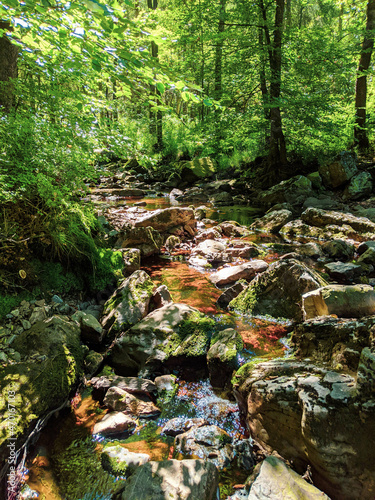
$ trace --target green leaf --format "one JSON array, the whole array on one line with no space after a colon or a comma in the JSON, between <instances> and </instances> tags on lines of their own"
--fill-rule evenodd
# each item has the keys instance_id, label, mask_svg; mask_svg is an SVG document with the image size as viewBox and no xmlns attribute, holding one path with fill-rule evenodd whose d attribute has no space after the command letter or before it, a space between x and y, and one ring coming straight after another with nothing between
<instances>
[{"instance_id":1,"label":"green leaf","mask_svg":"<svg viewBox=\"0 0 375 500\"><path fill-rule=\"evenodd\" d=\"M211 100L209 99L204 99L203 102L204 105L208 107L214 106L213 105L213 104Z\"/></svg>"},{"instance_id":2,"label":"green leaf","mask_svg":"<svg viewBox=\"0 0 375 500\"><path fill-rule=\"evenodd\" d=\"M185 87L185 83L181 81L178 81L175 85L177 90L181 90Z\"/></svg>"},{"instance_id":3,"label":"green leaf","mask_svg":"<svg viewBox=\"0 0 375 500\"><path fill-rule=\"evenodd\" d=\"M181 95L182 99L186 102L188 102L190 98L190 93L186 92L182 92Z\"/></svg>"},{"instance_id":4,"label":"green leaf","mask_svg":"<svg viewBox=\"0 0 375 500\"><path fill-rule=\"evenodd\" d=\"M165 92L165 87L163 83L159 82L156 85L157 90L162 94Z\"/></svg>"},{"instance_id":5,"label":"green leaf","mask_svg":"<svg viewBox=\"0 0 375 500\"><path fill-rule=\"evenodd\" d=\"M101 63L96 59L92 59L92 68L97 71L100 72L102 68Z\"/></svg>"}]
</instances>

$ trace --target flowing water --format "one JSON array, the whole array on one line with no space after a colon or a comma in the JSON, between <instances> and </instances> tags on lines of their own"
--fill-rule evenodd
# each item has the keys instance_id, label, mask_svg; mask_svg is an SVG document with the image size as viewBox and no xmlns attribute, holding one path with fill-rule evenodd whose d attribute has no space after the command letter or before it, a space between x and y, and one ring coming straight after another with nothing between
<instances>
[{"instance_id":1,"label":"flowing water","mask_svg":"<svg viewBox=\"0 0 375 500\"><path fill-rule=\"evenodd\" d=\"M37 498L48 500L100 500L109 499L119 481L101 468L99 452L108 439L95 439L91 433L93 426L107 411L91 398L90 389L86 389L72 400L70 407L51 418L36 444L31 448L27 462L26 485L19 498ZM289 323L268 318L243 317L218 309L215 303L221 293L209 280L206 272L202 272L188 265L183 256L168 259L150 258L144 267L155 283L167 285L175 302L183 302L214 318L220 328L231 327L238 330L246 346L237 359L241 365L259 355L265 358L284 356L287 349L284 339L289 329ZM149 454L152 460L162 460L173 456L173 438L160 435L162 427L167 420L179 416L183 418L201 417L225 430L234 438L246 437L246 430L241 423L237 404L226 395L216 393L212 388L208 379L192 382L177 379L178 387L176 395L171 400L157 401L162 412L157 420L139 419L138 426L134 434L120 441L130 450ZM233 484L245 481L246 475L234 469L221 475L223 499ZM249 212L246 216L238 214L232 206L208 215L217 220L237 220L243 224L243 216L249 225ZM165 208L167 204L166 198L146 200L148 209ZM271 262L278 255L271 252L268 257ZM263 245L270 241L262 240Z\"/></svg>"}]
</instances>

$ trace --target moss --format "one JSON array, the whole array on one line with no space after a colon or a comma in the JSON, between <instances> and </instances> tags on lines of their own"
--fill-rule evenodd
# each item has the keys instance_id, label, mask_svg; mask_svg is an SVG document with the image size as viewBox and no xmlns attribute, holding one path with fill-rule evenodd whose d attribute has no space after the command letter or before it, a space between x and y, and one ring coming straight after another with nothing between
<instances>
[{"instance_id":1,"label":"moss","mask_svg":"<svg viewBox=\"0 0 375 500\"><path fill-rule=\"evenodd\" d=\"M83 355L79 339L79 327L59 318L54 318L48 323L53 327L47 328L46 322L37 324L31 329L22 333L14 342L14 346L24 357L32 352L45 357L45 361L38 362L25 360L19 363L7 366L0 371L0 413L3 417L0 427L0 447L10 435L20 437L28 427L32 421L46 412L61 405L68 396L82 373ZM16 418L12 419L14 427L10 428L5 420L10 417L13 410ZM9 406L9 394L16 394L15 401Z\"/></svg>"},{"instance_id":2,"label":"moss","mask_svg":"<svg viewBox=\"0 0 375 500\"><path fill-rule=\"evenodd\" d=\"M182 321L178 327L178 331L174 332L169 336L167 345L161 347L168 357L182 355L194 357L203 355L206 353L209 346L209 340L215 325L215 321L198 312L194 312L188 316L188 318Z\"/></svg>"},{"instance_id":3,"label":"moss","mask_svg":"<svg viewBox=\"0 0 375 500\"><path fill-rule=\"evenodd\" d=\"M229 308L237 311L241 313L245 313L252 314L257 304L257 294L255 288L248 288L243 290L240 294L229 303Z\"/></svg>"},{"instance_id":4,"label":"moss","mask_svg":"<svg viewBox=\"0 0 375 500\"><path fill-rule=\"evenodd\" d=\"M234 375L231 381L232 385L234 386L238 386L242 384L250 375L253 369L259 364L265 361L266 361L266 359L261 357L252 360L249 362L241 366Z\"/></svg>"}]
</instances>

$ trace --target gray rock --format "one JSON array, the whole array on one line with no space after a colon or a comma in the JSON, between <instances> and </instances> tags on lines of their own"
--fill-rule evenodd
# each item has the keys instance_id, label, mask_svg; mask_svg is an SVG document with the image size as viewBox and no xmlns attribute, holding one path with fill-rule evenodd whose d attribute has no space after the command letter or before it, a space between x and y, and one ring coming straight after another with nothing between
<instances>
[{"instance_id":1,"label":"gray rock","mask_svg":"<svg viewBox=\"0 0 375 500\"><path fill-rule=\"evenodd\" d=\"M211 345L207 355L207 359L210 381L213 387L217 387L224 388L229 384L234 371L239 368L238 358L238 354L244 347L241 335L236 330L229 328L215 334L211 340Z\"/></svg>"},{"instance_id":2,"label":"gray rock","mask_svg":"<svg viewBox=\"0 0 375 500\"><path fill-rule=\"evenodd\" d=\"M167 460L159 462L152 461L138 467L134 474L124 483L124 488L121 495L121 500L158 499L162 500L166 499L191 500L217 500L218 478L218 472L216 468L212 463L202 460Z\"/></svg>"},{"instance_id":3,"label":"gray rock","mask_svg":"<svg viewBox=\"0 0 375 500\"><path fill-rule=\"evenodd\" d=\"M114 293L106 303L104 307L102 323L103 328L109 331L111 335L118 332L126 330L135 324L147 315L151 298L155 287L149 276L142 270L134 272L129 278L124 280L120 286Z\"/></svg>"},{"instance_id":4,"label":"gray rock","mask_svg":"<svg viewBox=\"0 0 375 500\"><path fill-rule=\"evenodd\" d=\"M267 499L288 500L329 500L329 497L323 493L314 486L306 481L299 475L291 469L285 465L283 461L273 456L269 456L262 462L255 473L256 477L250 486L250 490L246 500L263 500Z\"/></svg>"},{"instance_id":5,"label":"gray rock","mask_svg":"<svg viewBox=\"0 0 375 500\"><path fill-rule=\"evenodd\" d=\"M231 301L241 292L247 287L248 283L245 281L240 281L229 288L222 293L216 302L219 307L223 309L226 309Z\"/></svg>"},{"instance_id":6,"label":"gray rock","mask_svg":"<svg viewBox=\"0 0 375 500\"><path fill-rule=\"evenodd\" d=\"M355 248L353 244L339 239L335 239L324 243L322 246L323 251L327 254L332 258L336 260L345 261L352 260L354 256Z\"/></svg>"},{"instance_id":7,"label":"gray rock","mask_svg":"<svg viewBox=\"0 0 375 500\"><path fill-rule=\"evenodd\" d=\"M373 185L372 180L372 175L368 172L361 172L351 178L349 184L345 190L343 195L344 200L357 200L363 198L367 196L371 193Z\"/></svg>"},{"instance_id":8,"label":"gray rock","mask_svg":"<svg viewBox=\"0 0 375 500\"><path fill-rule=\"evenodd\" d=\"M213 463L220 470L230 465L234 457L233 452L232 440L229 434L215 425L207 425L199 427L193 427L188 431L182 434L178 434L175 439L175 452L180 453L185 456L192 455L200 457Z\"/></svg>"},{"instance_id":9,"label":"gray rock","mask_svg":"<svg viewBox=\"0 0 375 500\"><path fill-rule=\"evenodd\" d=\"M272 211L268 213L264 216L262 218L258 219L250 225L250 228L254 230L261 230L265 232L276 233L287 223L292 220L293 216L291 211L283 209L285 210Z\"/></svg>"},{"instance_id":10,"label":"gray rock","mask_svg":"<svg viewBox=\"0 0 375 500\"><path fill-rule=\"evenodd\" d=\"M103 449L101 453L101 462L104 469L116 476L128 476L135 472L138 467L146 463L150 460L150 456L143 453L136 453L132 452L120 445L107 444Z\"/></svg>"},{"instance_id":11,"label":"gray rock","mask_svg":"<svg viewBox=\"0 0 375 500\"><path fill-rule=\"evenodd\" d=\"M136 421L129 416L121 412L112 412L106 414L100 421L95 424L93 430L93 434L100 434L104 436L108 436L125 433L130 433L135 429L136 425Z\"/></svg>"},{"instance_id":12,"label":"gray rock","mask_svg":"<svg viewBox=\"0 0 375 500\"><path fill-rule=\"evenodd\" d=\"M354 282L363 274L363 270L360 264L337 262L333 262L325 265L325 269L331 278L341 283L350 283Z\"/></svg>"},{"instance_id":13,"label":"gray rock","mask_svg":"<svg viewBox=\"0 0 375 500\"><path fill-rule=\"evenodd\" d=\"M245 279L249 281L255 277L259 273L261 273L267 269L268 265L265 261L261 260L254 260L242 264L221 269L221 270L209 275L209 278L215 285L220 286L236 282L236 281L241 279Z\"/></svg>"},{"instance_id":14,"label":"gray rock","mask_svg":"<svg viewBox=\"0 0 375 500\"><path fill-rule=\"evenodd\" d=\"M375 314L375 293L373 287L369 285L361 285L329 285L309 292L303 295L302 300L302 305L305 320L313 317L334 314L340 317L349 318L360 318L363 316L369 316Z\"/></svg>"},{"instance_id":15,"label":"gray rock","mask_svg":"<svg viewBox=\"0 0 375 500\"><path fill-rule=\"evenodd\" d=\"M145 318L117 339L110 352L109 357L110 364L120 373L124 375L137 375L140 370L147 370L153 373L163 366L169 367L198 369L201 363L205 363L205 358L209 345L210 333L214 325L214 321L204 316L197 310L185 304L171 303L152 312Z\"/></svg>"},{"instance_id":16,"label":"gray rock","mask_svg":"<svg viewBox=\"0 0 375 500\"><path fill-rule=\"evenodd\" d=\"M81 328L81 337L83 342L96 345L101 343L102 337L103 329L98 320L92 315L88 313L82 311L78 311L71 317L73 321L77 321Z\"/></svg>"},{"instance_id":17,"label":"gray rock","mask_svg":"<svg viewBox=\"0 0 375 500\"><path fill-rule=\"evenodd\" d=\"M103 401L104 405L111 410L124 412L122 413L135 417L139 417L143 418L156 416L160 414L160 411L153 402L150 397L144 394L131 394L120 388L112 385L108 390Z\"/></svg>"},{"instance_id":18,"label":"gray rock","mask_svg":"<svg viewBox=\"0 0 375 500\"><path fill-rule=\"evenodd\" d=\"M201 418L191 418L178 417L168 420L162 429L162 434L174 437L180 434L182 434L188 431L194 427L195 428L205 425L208 425L208 423L205 419Z\"/></svg>"},{"instance_id":19,"label":"gray rock","mask_svg":"<svg viewBox=\"0 0 375 500\"><path fill-rule=\"evenodd\" d=\"M345 183L353 177L357 173L356 156L350 152L344 151L339 154L335 161L326 164L319 167L319 172L322 178L325 185L330 188L335 188L340 186Z\"/></svg>"},{"instance_id":20,"label":"gray rock","mask_svg":"<svg viewBox=\"0 0 375 500\"><path fill-rule=\"evenodd\" d=\"M299 320L302 319L302 309L300 305L302 299L302 295L309 291L319 288L326 283L319 277L319 275L300 262L290 258L290 260L284 260L271 264L268 269L254 278L245 290L240 293L235 299L230 302L229 307L242 313L257 314L263 315L268 314L274 317L281 317Z\"/></svg>"}]
</instances>

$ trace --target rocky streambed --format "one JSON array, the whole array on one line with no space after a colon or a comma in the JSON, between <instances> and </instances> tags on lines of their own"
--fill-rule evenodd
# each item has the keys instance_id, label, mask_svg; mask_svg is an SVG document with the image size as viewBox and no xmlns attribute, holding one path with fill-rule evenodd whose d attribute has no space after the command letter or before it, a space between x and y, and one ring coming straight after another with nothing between
<instances>
[{"instance_id":1,"label":"rocky streambed","mask_svg":"<svg viewBox=\"0 0 375 500\"><path fill-rule=\"evenodd\" d=\"M13 312L0 332L3 347L0 410L3 416L0 428L3 488L7 486L9 498L86 498L145 499L149 498L216 499L220 485L220 499L293 498L373 499L375 494L375 388L374 375L375 277L374 236L375 222L349 213L299 205L275 207L248 227L233 221L218 222L206 217L210 208L174 206L150 211L141 204L103 208L101 215L111 245L123 254L124 278L106 299L76 304L55 297L53 303L24 303ZM27 474L28 483L19 494L20 474ZM47 425L38 442L32 439L33 433Z\"/></svg>"}]
</instances>

